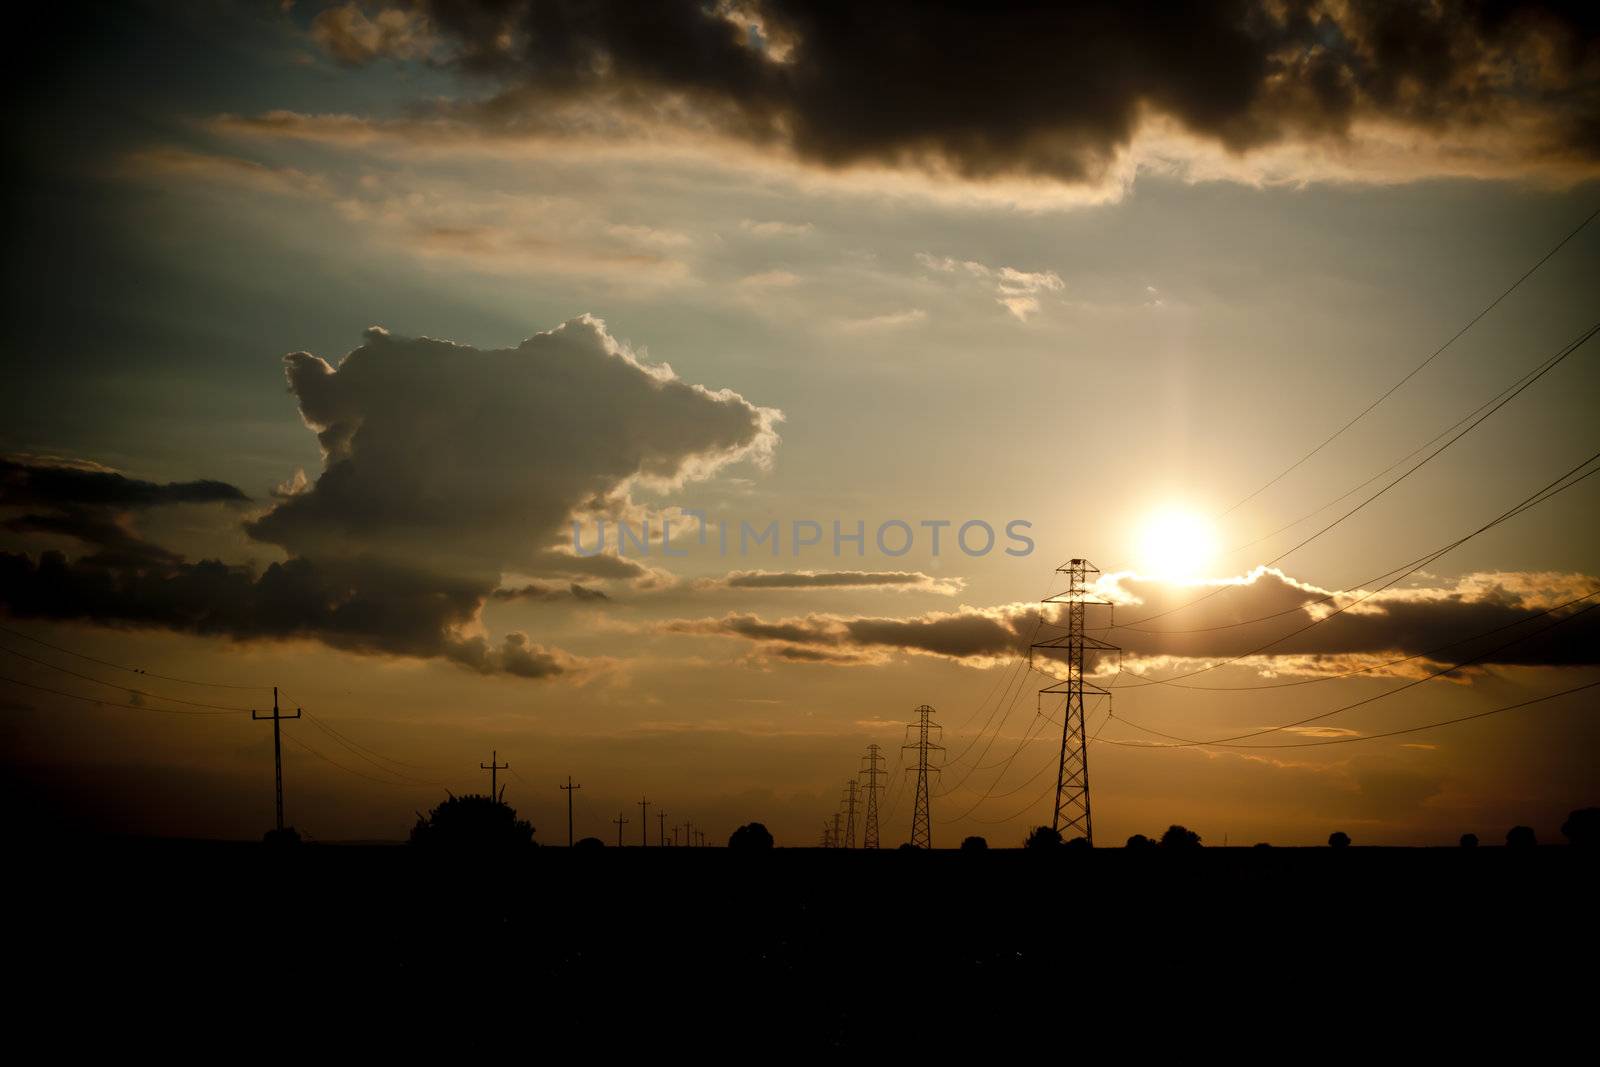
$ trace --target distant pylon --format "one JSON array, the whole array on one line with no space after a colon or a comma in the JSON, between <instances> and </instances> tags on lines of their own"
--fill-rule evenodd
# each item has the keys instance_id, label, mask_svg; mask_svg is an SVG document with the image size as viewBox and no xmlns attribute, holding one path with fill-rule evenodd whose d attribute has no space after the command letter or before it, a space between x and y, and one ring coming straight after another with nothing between
<instances>
[{"instance_id":1,"label":"distant pylon","mask_svg":"<svg viewBox=\"0 0 1600 1067\"><path fill-rule=\"evenodd\" d=\"M667 813L658 807L657 811L659 834L658 847L662 847L666 845L666 830L664 821Z\"/></svg>"},{"instance_id":2,"label":"distant pylon","mask_svg":"<svg viewBox=\"0 0 1600 1067\"><path fill-rule=\"evenodd\" d=\"M939 767L929 767L929 753L934 751L943 752L945 747L930 740L934 732L942 739L942 726L930 720L935 709L925 704L914 709L919 721L906 727L908 733L913 732L916 739L903 745L903 749L916 749L918 762L914 770L917 776L910 842L913 847L931 849L931 822L929 808L929 772L938 773ZM906 768L910 773L914 768Z\"/></svg>"},{"instance_id":3,"label":"distant pylon","mask_svg":"<svg viewBox=\"0 0 1600 1067\"><path fill-rule=\"evenodd\" d=\"M841 836L842 832L841 825L842 816L840 812L836 812L833 817L831 825L831 847L837 848L841 847Z\"/></svg>"},{"instance_id":4,"label":"distant pylon","mask_svg":"<svg viewBox=\"0 0 1600 1067\"><path fill-rule=\"evenodd\" d=\"M846 818L844 844L844 848L854 848L856 840L856 819L857 797L859 785L857 780L852 779L848 782L845 794L843 799L846 805Z\"/></svg>"},{"instance_id":5,"label":"distant pylon","mask_svg":"<svg viewBox=\"0 0 1600 1067\"><path fill-rule=\"evenodd\" d=\"M1031 645L1030 664L1035 650L1065 651L1065 660L1050 656L1051 662L1065 665L1066 678L1038 691L1041 707L1046 695L1064 695L1062 740L1055 802L1051 826L1064 840L1081 835L1092 846L1093 840L1084 700L1085 694L1108 695L1108 691L1084 681L1086 650L1118 651L1117 647L1085 635L1085 614L1088 604L1105 605L1109 602L1088 597L1089 577L1101 572L1085 559L1075 558L1055 572L1068 575L1066 591L1047 597L1042 604L1066 604L1068 634Z\"/></svg>"},{"instance_id":6,"label":"distant pylon","mask_svg":"<svg viewBox=\"0 0 1600 1067\"><path fill-rule=\"evenodd\" d=\"M877 744L869 744L867 753L863 758L861 773L866 779L864 789L866 796L864 832L862 842L862 849L879 849L879 825L877 792L879 788L877 781L879 774L883 772L878 768L884 759Z\"/></svg>"},{"instance_id":7,"label":"distant pylon","mask_svg":"<svg viewBox=\"0 0 1600 1067\"><path fill-rule=\"evenodd\" d=\"M613 821L618 829L618 848L623 847L623 827L630 821L619 814L619 818Z\"/></svg>"}]
</instances>

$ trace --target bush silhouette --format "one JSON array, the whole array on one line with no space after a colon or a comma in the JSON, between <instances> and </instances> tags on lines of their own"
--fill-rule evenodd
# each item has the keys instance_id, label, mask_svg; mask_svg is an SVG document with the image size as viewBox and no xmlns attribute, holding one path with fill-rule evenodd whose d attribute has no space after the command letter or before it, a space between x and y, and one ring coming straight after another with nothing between
<instances>
[{"instance_id":1,"label":"bush silhouette","mask_svg":"<svg viewBox=\"0 0 1600 1067\"><path fill-rule=\"evenodd\" d=\"M1161 836L1160 846L1167 848L1188 849L1201 847L1201 838L1199 834L1180 825L1174 824Z\"/></svg>"},{"instance_id":2,"label":"bush silhouette","mask_svg":"<svg viewBox=\"0 0 1600 1067\"><path fill-rule=\"evenodd\" d=\"M916 850L919 847L909 842L905 842L898 846L898 850Z\"/></svg>"},{"instance_id":3,"label":"bush silhouette","mask_svg":"<svg viewBox=\"0 0 1600 1067\"><path fill-rule=\"evenodd\" d=\"M770 849L774 846L773 836L761 822L752 822L736 828L727 840L729 849L747 850Z\"/></svg>"},{"instance_id":4,"label":"bush silhouette","mask_svg":"<svg viewBox=\"0 0 1600 1067\"><path fill-rule=\"evenodd\" d=\"M574 849L591 850L602 849L606 846L601 839L592 836L577 840L574 845Z\"/></svg>"},{"instance_id":5,"label":"bush silhouette","mask_svg":"<svg viewBox=\"0 0 1600 1067\"><path fill-rule=\"evenodd\" d=\"M1336 831L1331 833L1328 839L1328 846L1334 848L1346 848L1350 846L1351 840L1349 836L1341 831Z\"/></svg>"},{"instance_id":6,"label":"bush silhouette","mask_svg":"<svg viewBox=\"0 0 1600 1067\"><path fill-rule=\"evenodd\" d=\"M1087 837L1081 836L1077 836L1065 842L1064 847L1075 850L1088 849L1092 847L1092 843Z\"/></svg>"},{"instance_id":7,"label":"bush silhouette","mask_svg":"<svg viewBox=\"0 0 1600 1067\"><path fill-rule=\"evenodd\" d=\"M1150 848L1156 846L1156 842L1145 835L1136 833L1128 838L1125 844L1125 848L1134 849Z\"/></svg>"},{"instance_id":8,"label":"bush silhouette","mask_svg":"<svg viewBox=\"0 0 1600 1067\"><path fill-rule=\"evenodd\" d=\"M296 846L302 843L301 835L292 827L284 827L282 830L276 829L267 831L263 836L263 845L270 847Z\"/></svg>"},{"instance_id":9,"label":"bush silhouette","mask_svg":"<svg viewBox=\"0 0 1600 1067\"><path fill-rule=\"evenodd\" d=\"M1572 811L1561 827L1561 832L1573 846L1593 847L1600 844L1600 808L1590 807Z\"/></svg>"},{"instance_id":10,"label":"bush silhouette","mask_svg":"<svg viewBox=\"0 0 1600 1067\"><path fill-rule=\"evenodd\" d=\"M1461 835L1459 842L1459 846L1463 848L1476 848L1479 844L1479 839L1476 834L1468 832Z\"/></svg>"},{"instance_id":11,"label":"bush silhouette","mask_svg":"<svg viewBox=\"0 0 1600 1067\"><path fill-rule=\"evenodd\" d=\"M436 848L523 849L533 847L534 827L526 820L517 819L515 810L505 803L485 795L469 794L459 797L451 796L424 816L420 815L410 835L411 845Z\"/></svg>"},{"instance_id":12,"label":"bush silhouette","mask_svg":"<svg viewBox=\"0 0 1600 1067\"><path fill-rule=\"evenodd\" d=\"M1029 833L1024 842L1024 848L1031 849L1053 849L1062 846L1062 839L1058 830L1045 826L1037 826Z\"/></svg>"},{"instance_id":13,"label":"bush silhouette","mask_svg":"<svg viewBox=\"0 0 1600 1067\"><path fill-rule=\"evenodd\" d=\"M1533 828L1523 825L1512 827L1506 834L1506 846L1511 847L1530 847L1538 844Z\"/></svg>"},{"instance_id":14,"label":"bush silhouette","mask_svg":"<svg viewBox=\"0 0 1600 1067\"><path fill-rule=\"evenodd\" d=\"M960 849L963 851L979 851L988 849L988 844L985 838L981 836L968 836L961 842Z\"/></svg>"}]
</instances>

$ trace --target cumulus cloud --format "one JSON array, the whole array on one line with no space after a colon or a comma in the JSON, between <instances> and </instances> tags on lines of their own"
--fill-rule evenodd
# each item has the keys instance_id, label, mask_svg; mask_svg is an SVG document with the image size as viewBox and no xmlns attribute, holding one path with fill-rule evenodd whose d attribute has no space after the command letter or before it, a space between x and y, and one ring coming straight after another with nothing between
<instances>
[{"instance_id":1,"label":"cumulus cloud","mask_svg":"<svg viewBox=\"0 0 1600 1067\"><path fill-rule=\"evenodd\" d=\"M1088 186L1124 179L1131 145L1152 125L1163 131L1167 154L1227 160L1307 145L1327 155L1356 154L1373 138L1410 144L1413 177L1473 166L1576 180L1595 173L1600 155L1600 57L1594 20L1581 6L1538 2L1486 4L1472 0L1239 0L1175 7L1139 3L930 5L894 0L887 5L816 5L793 0L731 0L713 5L683 0L644 5L615 0L572 6L527 0L425 0L390 10L422 14L448 63L499 88L473 108L480 127L515 130L532 118L580 110L611 115L650 114L654 121L830 169L875 166L940 174L968 181L1020 176ZM324 35L346 63L395 52L350 17L340 15L341 33ZM1361 176L1359 157L1345 171Z\"/></svg>"},{"instance_id":2,"label":"cumulus cloud","mask_svg":"<svg viewBox=\"0 0 1600 1067\"><path fill-rule=\"evenodd\" d=\"M75 557L57 549L0 555L0 606L15 615L155 627L241 639L305 637L356 652L444 658L476 671L534 678L579 675L596 666L514 632L495 642L481 634L481 610L489 598L601 600L605 594L578 579L650 580L651 574L630 560L574 556L562 546L565 523L574 512L626 507L635 487L668 487L711 475L738 460L764 461L776 446L777 411L754 406L734 392L685 383L666 365L646 362L611 337L601 322L585 316L505 350L485 351L437 340L396 338L377 328L336 366L303 351L285 357L288 382L324 452L321 474L291 479L244 527L253 538L280 547L289 557L262 570L210 560L194 562L139 538L128 516L142 509L176 503L246 501L239 489L218 482L152 483L95 468L10 458L0 465L0 514L17 534L65 534L91 549ZM523 585L502 586L505 574L527 576Z\"/></svg>"}]
</instances>

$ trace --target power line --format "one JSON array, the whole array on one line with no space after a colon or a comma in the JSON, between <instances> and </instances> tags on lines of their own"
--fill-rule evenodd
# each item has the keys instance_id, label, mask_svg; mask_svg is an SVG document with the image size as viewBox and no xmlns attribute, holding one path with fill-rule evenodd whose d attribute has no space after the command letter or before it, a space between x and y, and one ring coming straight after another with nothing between
<instances>
[{"instance_id":1,"label":"power line","mask_svg":"<svg viewBox=\"0 0 1600 1067\"><path fill-rule=\"evenodd\" d=\"M1481 527L1441 548L1402 566L1406 568L1403 572L1391 571L1379 577L1387 579L1383 584L1292 631L1242 654L1217 661L1199 669L1165 679L1145 679L1120 685L1118 689L1140 688L1190 678L1251 657L1324 623L1391 587L1418 570L1486 531L1578 484L1596 472L1592 471L1561 486L1573 473L1600 457L1600 452L1591 457ZM1331 594L1318 601L1308 602L1297 610L1333 600L1338 594Z\"/></svg>"},{"instance_id":2,"label":"power line","mask_svg":"<svg viewBox=\"0 0 1600 1067\"><path fill-rule=\"evenodd\" d=\"M0 632L4 632L50 649L104 666L155 679L197 686L223 689L264 691L272 689L272 685L252 685L209 682L153 673L140 668L131 667L87 655L46 641L14 629L0 625Z\"/></svg>"},{"instance_id":3,"label":"power line","mask_svg":"<svg viewBox=\"0 0 1600 1067\"><path fill-rule=\"evenodd\" d=\"M1600 679L1564 690L1482 712L1417 726L1358 736L1326 739L1297 743L1225 746L1243 749L1287 749L1362 742L1415 733L1497 715L1600 686ZM1184 746L1152 745L1106 739L1104 743L1140 748L1171 748Z\"/></svg>"},{"instance_id":4,"label":"power line","mask_svg":"<svg viewBox=\"0 0 1600 1067\"><path fill-rule=\"evenodd\" d=\"M99 705L129 708L136 710L168 714L195 715L233 715L242 713L229 710L189 710L153 707L148 705L103 700L99 698L59 690L0 675L0 681L59 696Z\"/></svg>"},{"instance_id":5,"label":"power line","mask_svg":"<svg viewBox=\"0 0 1600 1067\"><path fill-rule=\"evenodd\" d=\"M1225 516L1256 497L1306 462L1353 427L1424 369L1516 290L1594 220L1600 213L1598 207L1543 256L1446 341L1375 400L1331 435L1265 483L1219 514Z\"/></svg>"},{"instance_id":6,"label":"power line","mask_svg":"<svg viewBox=\"0 0 1600 1067\"><path fill-rule=\"evenodd\" d=\"M28 662L51 669L85 681L145 697L149 697L200 708L206 708L229 712L248 712L250 708L243 706L219 705L176 698L90 676L50 662L27 655L9 647L0 645L0 652L5 652Z\"/></svg>"},{"instance_id":7,"label":"power line","mask_svg":"<svg viewBox=\"0 0 1600 1067\"><path fill-rule=\"evenodd\" d=\"M1265 563L1271 567L1332 530L1398 485L1472 431L1569 357L1600 331L1600 322L1596 322L1503 393L1488 409L1403 473L1330 523ZM1211 598L1229 587L1219 586L1185 604L1134 620L1125 626L1132 627L1185 610Z\"/></svg>"},{"instance_id":8,"label":"power line","mask_svg":"<svg viewBox=\"0 0 1600 1067\"><path fill-rule=\"evenodd\" d=\"M1395 688L1295 722L1210 741L1200 741L1168 735L1123 718L1119 720L1147 732L1168 738L1179 743L1160 747L1252 747L1248 746L1233 746L1234 742L1303 726L1392 696L1484 660L1491 656L1569 622L1599 608L1600 604L1591 604L1531 633L1523 635Z\"/></svg>"}]
</instances>

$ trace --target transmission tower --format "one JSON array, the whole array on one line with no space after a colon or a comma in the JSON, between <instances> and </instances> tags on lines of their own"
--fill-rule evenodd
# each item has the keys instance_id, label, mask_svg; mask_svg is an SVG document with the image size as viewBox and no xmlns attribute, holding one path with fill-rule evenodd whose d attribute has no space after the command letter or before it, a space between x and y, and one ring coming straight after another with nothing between
<instances>
[{"instance_id":1,"label":"transmission tower","mask_svg":"<svg viewBox=\"0 0 1600 1067\"><path fill-rule=\"evenodd\" d=\"M904 749L917 751L917 767L907 769L908 773L915 772L917 777L910 842L914 848L931 849L931 823L929 811L929 773L937 774L940 768L929 766L929 752L944 752L944 746L931 740L935 732L942 741L942 726L930 720L935 709L925 704L914 709L919 721L906 726L907 733L916 737L903 745Z\"/></svg>"},{"instance_id":2,"label":"transmission tower","mask_svg":"<svg viewBox=\"0 0 1600 1067\"><path fill-rule=\"evenodd\" d=\"M842 814L836 811L832 819L830 830L830 847L837 848L841 847L842 835L842 830L841 826Z\"/></svg>"},{"instance_id":3,"label":"transmission tower","mask_svg":"<svg viewBox=\"0 0 1600 1067\"><path fill-rule=\"evenodd\" d=\"M846 806L846 815L844 847L854 849L856 840L856 821L857 799L859 784L857 780L849 780L843 799Z\"/></svg>"},{"instance_id":4,"label":"transmission tower","mask_svg":"<svg viewBox=\"0 0 1600 1067\"><path fill-rule=\"evenodd\" d=\"M1086 650L1118 652L1117 647L1085 634L1085 614L1087 605L1108 605L1107 601L1091 598L1088 593L1090 576L1101 572L1085 559L1076 558L1055 572L1067 576L1067 589L1044 599L1043 605L1065 604L1068 633L1031 645L1030 666L1035 650L1053 650L1066 653L1064 659L1051 655L1050 660L1065 667L1067 677L1038 691L1041 704L1048 696L1065 695L1062 740L1055 802L1051 826L1064 840L1078 836L1093 844L1087 744L1085 737L1085 695L1109 695L1106 690L1084 681Z\"/></svg>"},{"instance_id":5,"label":"transmission tower","mask_svg":"<svg viewBox=\"0 0 1600 1067\"><path fill-rule=\"evenodd\" d=\"M867 779L864 788L866 796L864 829L862 847L866 849L879 849L879 826L877 794L879 787L876 780L881 772L879 765L884 759L877 744L869 744L860 773Z\"/></svg>"}]
</instances>

